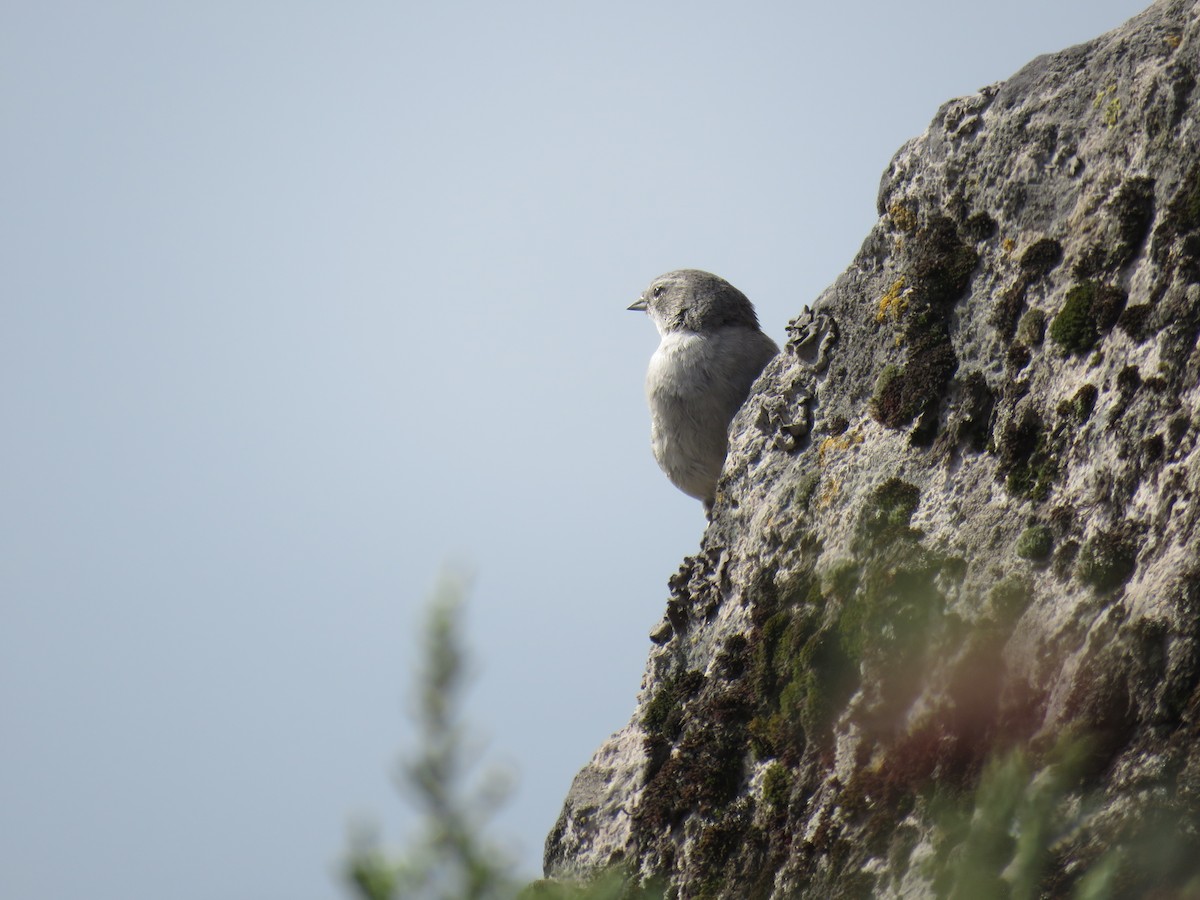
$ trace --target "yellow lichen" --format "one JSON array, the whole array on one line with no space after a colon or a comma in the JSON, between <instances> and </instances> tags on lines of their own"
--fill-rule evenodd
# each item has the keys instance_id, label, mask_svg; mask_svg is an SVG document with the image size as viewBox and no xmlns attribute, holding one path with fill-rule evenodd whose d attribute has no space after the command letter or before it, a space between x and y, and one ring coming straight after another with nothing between
<instances>
[{"instance_id":1,"label":"yellow lichen","mask_svg":"<svg viewBox=\"0 0 1200 900\"><path fill-rule=\"evenodd\" d=\"M865 438L858 430L836 436L827 437L821 442L818 452L818 464L824 467L827 452L837 452L845 450L863 443Z\"/></svg>"},{"instance_id":2,"label":"yellow lichen","mask_svg":"<svg viewBox=\"0 0 1200 900\"><path fill-rule=\"evenodd\" d=\"M1165 37L1164 40L1168 47L1173 50L1178 48L1182 43L1182 37L1178 34L1172 34Z\"/></svg>"},{"instance_id":3,"label":"yellow lichen","mask_svg":"<svg viewBox=\"0 0 1200 900\"><path fill-rule=\"evenodd\" d=\"M1095 97L1093 103L1093 108L1099 110L1116 92L1117 88L1115 82L1098 92Z\"/></svg>"},{"instance_id":4,"label":"yellow lichen","mask_svg":"<svg viewBox=\"0 0 1200 900\"><path fill-rule=\"evenodd\" d=\"M841 484L840 479L834 477L827 480L823 488L818 501L821 508L825 508L829 507L840 492Z\"/></svg>"},{"instance_id":5,"label":"yellow lichen","mask_svg":"<svg viewBox=\"0 0 1200 900\"><path fill-rule=\"evenodd\" d=\"M909 207L902 203L898 202L891 205L888 211L891 218L896 227L902 231L911 231L917 226L917 218L915 212Z\"/></svg>"},{"instance_id":6,"label":"yellow lichen","mask_svg":"<svg viewBox=\"0 0 1200 900\"><path fill-rule=\"evenodd\" d=\"M1110 128L1116 125L1121 117L1122 105L1120 98L1116 96L1117 87L1115 82L1096 93L1093 103L1093 109L1098 110L1104 109L1102 120L1105 125Z\"/></svg>"},{"instance_id":7,"label":"yellow lichen","mask_svg":"<svg viewBox=\"0 0 1200 900\"><path fill-rule=\"evenodd\" d=\"M1118 122L1120 118L1122 110L1121 100L1115 96L1109 103L1105 111L1103 122L1109 128L1114 127Z\"/></svg>"},{"instance_id":8,"label":"yellow lichen","mask_svg":"<svg viewBox=\"0 0 1200 900\"><path fill-rule=\"evenodd\" d=\"M905 289L905 280L902 276L890 286L889 290L879 299L875 322L882 323L891 314L893 321L898 321L907 309L909 296L913 293L911 289Z\"/></svg>"},{"instance_id":9,"label":"yellow lichen","mask_svg":"<svg viewBox=\"0 0 1200 900\"><path fill-rule=\"evenodd\" d=\"M1005 238L1002 243L1003 250L1007 254L1011 253L1015 247L1016 244L1014 239L1010 238Z\"/></svg>"}]
</instances>

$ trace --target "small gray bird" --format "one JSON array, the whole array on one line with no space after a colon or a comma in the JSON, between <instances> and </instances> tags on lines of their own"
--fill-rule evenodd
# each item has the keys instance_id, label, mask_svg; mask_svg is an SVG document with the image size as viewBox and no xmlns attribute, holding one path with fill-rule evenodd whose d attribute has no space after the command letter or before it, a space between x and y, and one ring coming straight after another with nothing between
<instances>
[{"instance_id":1,"label":"small gray bird","mask_svg":"<svg viewBox=\"0 0 1200 900\"><path fill-rule=\"evenodd\" d=\"M651 414L651 441L654 457L673 484L685 493L702 500L709 513L714 502L716 484L727 453L729 425L764 367L778 352L777 344L760 330L755 310L746 296L722 278L701 270L678 270L659 276L628 310L648 312L662 339L650 361L645 387Z\"/></svg>"}]
</instances>

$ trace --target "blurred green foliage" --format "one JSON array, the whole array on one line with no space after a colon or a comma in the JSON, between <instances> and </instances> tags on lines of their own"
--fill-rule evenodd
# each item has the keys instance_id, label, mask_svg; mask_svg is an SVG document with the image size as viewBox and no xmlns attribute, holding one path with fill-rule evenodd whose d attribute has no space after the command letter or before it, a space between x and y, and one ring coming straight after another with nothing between
<instances>
[{"instance_id":1,"label":"blurred green foliage","mask_svg":"<svg viewBox=\"0 0 1200 900\"><path fill-rule=\"evenodd\" d=\"M1101 796L1086 784L1092 745L1084 731L1069 731L1050 750L1036 754L1025 748L993 753L975 787L965 792L946 784L934 790L924 814L932 843L920 860L911 860L938 897L954 900L1032 900L1044 896L1067 896L1081 900L1115 900L1128 896L1148 896L1160 885L1178 891L1163 896L1200 897L1195 850L1196 818L1168 808L1111 840L1064 883L1060 854L1064 845L1103 804ZM661 900L665 893L656 885L640 885L637 874L619 865L584 882L544 879L525 884L515 876L512 864L486 836L487 821L508 794L508 780L493 770L474 778L476 763L460 711L468 670L462 635L463 579L445 578L428 609L419 671L416 745L402 765L402 783L420 813L420 827L404 848L388 852L371 833L354 834L344 866L344 878L354 900ZM764 801L774 814L784 813L794 786L792 770L776 761L763 778ZM904 538L912 504L907 491L876 520L888 531ZM672 701L652 717L667 729L683 685L670 686Z\"/></svg>"},{"instance_id":2,"label":"blurred green foliage","mask_svg":"<svg viewBox=\"0 0 1200 900\"><path fill-rule=\"evenodd\" d=\"M462 631L466 581L463 577L444 576L428 608L417 680L416 747L402 762L400 781L420 813L420 826L406 846L396 851L383 850L375 833L363 830L352 833L343 872L346 883L355 900L634 900L658 900L662 892L636 886L620 869L604 873L585 884L543 880L523 885L506 855L486 835L487 821L510 793L510 779L494 768L474 777L477 762L460 711L469 672Z\"/></svg>"}]
</instances>

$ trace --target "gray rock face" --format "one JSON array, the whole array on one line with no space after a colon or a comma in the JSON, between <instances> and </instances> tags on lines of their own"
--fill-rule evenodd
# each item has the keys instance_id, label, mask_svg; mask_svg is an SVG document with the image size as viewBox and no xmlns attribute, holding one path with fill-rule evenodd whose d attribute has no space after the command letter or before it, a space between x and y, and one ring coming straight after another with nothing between
<instances>
[{"instance_id":1,"label":"gray rock face","mask_svg":"<svg viewBox=\"0 0 1200 900\"><path fill-rule=\"evenodd\" d=\"M1035 60L1007 81L944 105L926 132L900 149L881 180L878 221L850 268L790 327L788 348L769 365L733 426L730 453L703 545L675 577L633 718L577 777L546 847L547 875L574 878L620 862L639 878L661 877L678 898L1069 896L1077 888L1125 898L1183 888L1200 870L1200 350L1200 6L1191 0L1162 0L1126 25L1090 43Z\"/></svg>"}]
</instances>

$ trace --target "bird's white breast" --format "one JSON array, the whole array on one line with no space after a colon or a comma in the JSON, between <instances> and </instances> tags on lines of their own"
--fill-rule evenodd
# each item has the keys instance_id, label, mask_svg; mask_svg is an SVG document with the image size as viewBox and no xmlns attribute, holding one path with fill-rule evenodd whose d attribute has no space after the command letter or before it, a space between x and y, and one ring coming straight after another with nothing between
<instances>
[{"instance_id":1,"label":"bird's white breast","mask_svg":"<svg viewBox=\"0 0 1200 900\"><path fill-rule=\"evenodd\" d=\"M673 331L663 335L659 346L651 357L647 377L647 395L665 392L687 395L704 389L702 378L703 362L708 339L696 333L683 331Z\"/></svg>"},{"instance_id":2,"label":"bird's white breast","mask_svg":"<svg viewBox=\"0 0 1200 900\"><path fill-rule=\"evenodd\" d=\"M646 381L646 391L651 414L651 443L655 458L674 484L689 495L702 499L710 496L725 455L727 421L718 398L713 395L712 365L715 358L711 337L678 330L664 334L660 345L651 358Z\"/></svg>"},{"instance_id":3,"label":"bird's white breast","mask_svg":"<svg viewBox=\"0 0 1200 900\"><path fill-rule=\"evenodd\" d=\"M710 501L726 455L729 423L746 398L751 385L769 359L778 351L774 343L757 329L734 326L703 334L683 330L666 332L650 362L645 386L651 414L651 443L656 460L674 484L689 495Z\"/></svg>"}]
</instances>

